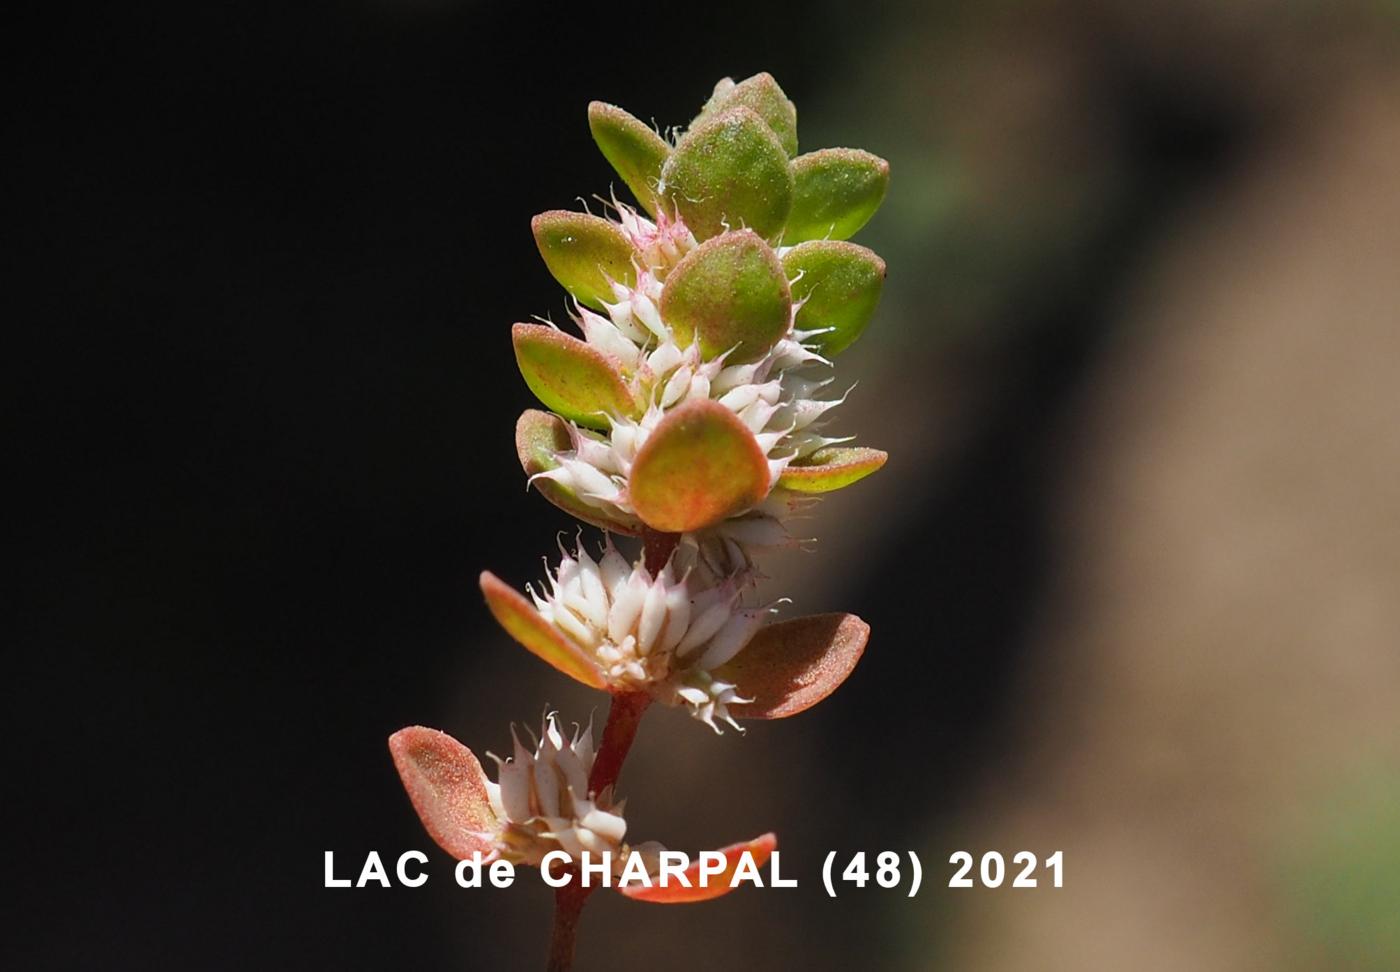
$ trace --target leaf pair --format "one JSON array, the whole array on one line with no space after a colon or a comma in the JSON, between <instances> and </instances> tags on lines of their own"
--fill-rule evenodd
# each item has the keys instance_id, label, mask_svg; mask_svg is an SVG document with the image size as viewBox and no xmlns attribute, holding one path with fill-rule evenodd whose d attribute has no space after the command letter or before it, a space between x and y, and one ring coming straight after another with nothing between
<instances>
[{"instance_id":1,"label":"leaf pair","mask_svg":"<svg viewBox=\"0 0 1400 972\"><path fill-rule=\"evenodd\" d=\"M428 833L439 846L457 860L468 859L478 853L487 858L497 851L491 836L501 826L488 797L488 778L473 752L445 732L414 725L395 732L388 740L391 756L413 806ZM771 833L720 849L725 864L718 876L710 876L701 886L699 860L684 872L685 882L668 881L667 887L635 885L617 889L628 898L655 903L690 903L716 898L732 890L730 883L746 853L755 867L763 866L776 848L776 837Z\"/></svg>"}]
</instances>

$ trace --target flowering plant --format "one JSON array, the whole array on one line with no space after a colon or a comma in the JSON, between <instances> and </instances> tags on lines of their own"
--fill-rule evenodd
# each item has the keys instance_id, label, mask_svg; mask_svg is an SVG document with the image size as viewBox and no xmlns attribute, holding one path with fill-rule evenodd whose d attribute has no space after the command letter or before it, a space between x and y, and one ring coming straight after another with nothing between
<instances>
[{"instance_id":1,"label":"flowering plant","mask_svg":"<svg viewBox=\"0 0 1400 972\"><path fill-rule=\"evenodd\" d=\"M556 210L534 217L534 237L549 271L570 294L578 337L548 323L516 323L512 336L517 364L528 386L548 410L527 410L516 424L516 448L529 481L548 501L605 533L595 555L581 537L539 588L523 595L487 571L480 584L493 616L515 640L559 671L612 697L608 718L596 749L590 727L566 735L551 712L531 747L516 739L493 784L471 751L440 731L411 726L390 737L390 753L428 834L453 857L484 856L569 871L607 850L618 868L656 875L660 844L627 845L623 804L613 791L644 710L653 702L679 707L713 729L797 714L826 697L848 677L864 650L870 628L853 614L828 614L771 622L779 604L756 598L761 552L799 542L790 531L794 516L822 493L846 487L883 466L885 453L824 434L830 411L844 399L829 396L831 359L861 336L879 300L886 267L872 251L848 242L883 202L889 165L869 152L837 148L797 155L796 110L770 74L722 81L687 129L671 141L618 107L594 101L587 112L593 139L641 206L610 200L606 216ZM629 897L660 902L693 901L724 894L742 856L761 865L777 843L771 834L718 851L724 880L622 889ZM587 888L575 883L558 888L549 968L567 969Z\"/></svg>"}]
</instances>

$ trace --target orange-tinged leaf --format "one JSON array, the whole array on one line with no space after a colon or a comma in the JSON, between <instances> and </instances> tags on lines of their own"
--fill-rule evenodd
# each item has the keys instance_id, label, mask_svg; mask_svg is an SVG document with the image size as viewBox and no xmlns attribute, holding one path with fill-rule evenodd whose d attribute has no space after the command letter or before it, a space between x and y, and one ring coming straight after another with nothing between
<instances>
[{"instance_id":1,"label":"orange-tinged leaf","mask_svg":"<svg viewBox=\"0 0 1400 972\"><path fill-rule=\"evenodd\" d=\"M683 872L690 887L686 887L679 881L670 877L665 888L655 884L650 887L635 884L619 888L620 893L635 900L664 904L694 903L720 897L735 889L731 883L744 855L749 854L756 869L766 863L777 845L776 835L770 832L749 841L728 846L717 852L724 856L725 864L723 871L717 875L706 875L704 886L700 886L701 860L696 860Z\"/></svg>"},{"instance_id":2,"label":"orange-tinged leaf","mask_svg":"<svg viewBox=\"0 0 1400 972\"><path fill-rule=\"evenodd\" d=\"M660 422L638 452L630 473L628 493L633 509L648 526L661 532L680 533L701 529L758 504L769 491L770 475L766 456L751 432L734 413L714 400L691 400L670 411Z\"/></svg>"},{"instance_id":3,"label":"orange-tinged leaf","mask_svg":"<svg viewBox=\"0 0 1400 972\"><path fill-rule=\"evenodd\" d=\"M436 843L455 858L464 860L477 851L485 855L492 851L492 841L486 836L496 830L498 823L487 794L487 779L478 760L467 747L443 732L418 725L400 730L389 737L389 749L410 800L426 830Z\"/></svg>"},{"instance_id":4,"label":"orange-tinged leaf","mask_svg":"<svg viewBox=\"0 0 1400 972\"><path fill-rule=\"evenodd\" d=\"M797 714L827 697L848 677L862 655L869 636L870 626L854 614L830 613L787 620L762 628L734 659L714 671L717 677L736 684L739 696L754 699L750 704L730 705L730 711L738 718L778 719Z\"/></svg>"},{"instance_id":5,"label":"orange-tinged leaf","mask_svg":"<svg viewBox=\"0 0 1400 972\"><path fill-rule=\"evenodd\" d=\"M544 619L529 600L488 571L481 574L480 585L492 614L505 630L524 647L565 674L590 687L601 689L607 687L604 674L591 656Z\"/></svg>"},{"instance_id":6,"label":"orange-tinged leaf","mask_svg":"<svg viewBox=\"0 0 1400 972\"><path fill-rule=\"evenodd\" d=\"M566 423L555 414L528 408L517 421L515 437L517 453L523 469L530 477L557 468L556 454L573 449ZM606 530L627 535L641 534L641 523L633 519L620 519L586 503L567 487L550 479L539 478L532 484L549 502L577 519Z\"/></svg>"},{"instance_id":7,"label":"orange-tinged leaf","mask_svg":"<svg viewBox=\"0 0 1400 972\"><path fill-rule=\"evenodd\" d=\"M860 447L829 447L817 451L802 461L788 465L779 478L778 486L795 492L808 493L822 493L841 489L864 478L882 467L888 458L887 453L876 449Z\"/></svg>"},{"instance_id":8,"label":"orange-tinged leaf","mask_svg":"<svg viewBox=\"0 0 1400 972\"><path fill-rule=\"evenodd\" d=\"M565 418L591 428L608 429L611 415L635 416L639 412L638 404L614 359L589 344L549 326L517 322L512 329L512 338L519 368L529 387L542 403Z\"/></svg>"}]
</instances>

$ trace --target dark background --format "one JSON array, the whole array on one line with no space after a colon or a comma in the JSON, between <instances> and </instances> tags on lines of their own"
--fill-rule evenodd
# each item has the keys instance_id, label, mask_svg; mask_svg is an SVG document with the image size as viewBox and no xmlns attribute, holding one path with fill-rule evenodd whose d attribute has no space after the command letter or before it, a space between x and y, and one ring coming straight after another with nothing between
<instances>
[{"instance_id":1,"label":"dark background","mask_svg":"<svg viewBox=\"0 0 1400 972\"><path fill-rule=\"evenodd\" d=\"M697 849L777 829L802 890L744 894L690 911L598 900L585 923L583 967L773 968L928 967L956 914L945 890L908 902L869 895L828 902L815 881L825 850L931 848L926 865L964 845L1019 736L1013 708L1062 550L1055 545L1066 448L1078 440L1087 387L1119 325L1128 284L1185 217L1318 117L1315 78L1374 55L1375 32L1393 37L1393 15L1365 4L1318 21L1169 28L1109 4L1034 4L989 15L964 6L704 4L663 22L656 7L443 3L148 5L59 15L17 53L26 96L9 142L22 232L17 291L35 302L13 325L40 340L13 377L11 476L35 487L34 501L11 507L18 539L11 748L8 968L533 968L543 951L547 898L528 876L509 892L460 892L403 798L383 741L402 724L441 725L479 750L503 748L510 720L532 721L547 700L579 719L601 700L564 685L492 628L474 585L484 567L523 584L567 519L523 487L510 440L514 417L532 403L510 360L508 324L564 308L529 239L528 216L608 189L612 175L589 141L583 108L597 97L666 124L685 124L719 77L771 70L800 108L805 148L853 142L891 158L896 188L867 236L891 264L891 296L852 363L868 405L842 428L907 444L882 475L904 484L889 505L842 498L819 510L812 531L855 537L804 565L802 611L852 609L876 626L869 655L843 692L804 718L713 742L689 721L654 714L629 776L636 836ZM418 847L434 856L427 889L338 891L321 888L323 850L345 860ZM1331 45L1306 72L1258 52ZM1065 94L1039 108L1016 93L1041 87ZM1052 699L1075 705L1063 682L1046 681ZM1034 850L1054 850L1061 832L1047 827ZM995 176L967 193L967 172Z\"/></svg>"}]
</instances>

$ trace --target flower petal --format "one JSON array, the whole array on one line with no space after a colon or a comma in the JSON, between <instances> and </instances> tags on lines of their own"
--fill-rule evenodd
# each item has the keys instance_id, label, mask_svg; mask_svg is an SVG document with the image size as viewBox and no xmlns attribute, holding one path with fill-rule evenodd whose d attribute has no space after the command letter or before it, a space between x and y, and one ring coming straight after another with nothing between
<instances>
[{"instance_id":1,"label":"flower petal","mask_svg":"<svg viewBox=\"0 0 1400 972\"><path fill-rule=\"evenodd\" d=\"M732 228L749 227L767 240L776 237L784 227L792 202L793 180L787 155L777 136L758 114L743 105L734 105L696 123L679 142L662 169L662 192L700 241Z\"/></svg>"},{"instance_id":2,"label":"flower petal","mask_svg":"<svg viewBox=\"0 0 1400 972\"><path fill-rule=\"evenodd\" d=\"M662 532L681 533L703 528L758 504L767 494L771 479L766 457L752 433L735 414L716 401L696 398L670 411L658 424L636 456L630 474L628 493L633 508L648 526Z\"/></svg>"},{"instance_id":3,"label":"flower petal","mask_svg":"<svg viewBox=\"0 0 1400 972\"><path fill-rule=\"evenodd\" d=\"M671 146L649 126L621 108L599 101L593 101L588 108L589 127L595 142L605 157L645 209L654 216L659 212L657 189L662 167L671 151Z\"/></svg>"},{"instance_id":4,"label":"flower petal","mask_svg":"<svg viewBox=\"0 0 1400 972\"><path fill-rule=\"evenodd\" d=\"M622 376L615 360L582 341L549 326L517 322L512 329L512 338L519 369L531 391L549 408L564 417L587 427L605 429L610 425L609 416L634 416L639 412L638 403Z\"/></svg>"},{"instance_id":5,"label":"flower petal","mask_svg":"<svg viewBox=\"0 0 1400 972\"><path fill-rule=\"evenodd\" d=\"M685 347L698 340L703 359L710 360L731 351L724 363L731 365L753 361L765 354L787 332L791 319L792 297L784 267L770 247L751 230L736 230L713 237L685 256L669 274L661 298L661 315L673 329L679 346Z\"/></svg>"},{"instance_id":6,"label":"flower petal","mask_svg":"<svg viewBox=\"0 0 1400 972\"><path fill-rule=\"evenodd\" d=\"M777 486L800 493L822 493L841 489L862 479L881 468L888 458L887 453L876 449L860 447L828 447L816 451L810 456L788 465L780 476Z\"/></svg>"},{"instance_id":7,"label":"flower petal","mask_svg":"<svg viewBox=\"0 0 1400 972\"><path fill-rule=\"evenodd\" d=\"M539 214L532 219L531 226L538 248L551 274L579 301L598 311L605 311L604 303L616 299L610 281L616 281L630 288L635 284L636 276L632 261L635 250L630 240L616 224L591 214L557 210Z\"/></svg>"},{"instance_id":8,"label":"flower petal","mask_svg":"<svg viewBox=\"0 0 1400 972\"><path fill-rule=\"evenodd\" d=\"M705 886L699 886L700 860L695 861L684 873L692 887L685 887L678 881L668 881L667 887L633 885L619 888L620 893L635 900L664 904L694 903L720 897L735 889L730 884L743 856L749 854L756 868L765 864L777 846L776 836L770 832L749 841L728 846L720 850L726 861L725 869L719 875L707 876Z\"/></svg>"},{"instance_id":9,"label":"flower petal","mask_svg":"<svg viewBox=\"0 0 1400 972\"><path fill-rule=\"evenodd\" d=\"M469 749L444 732L414 725L400 730L389 737L389 748L395 765L414 808L428 833L436 843L455 858L464 860L476 852L487 854L493 849L488 836L497 829L498 823L487 793L487 779L478 760Z\"/></svg>"},{"instance_id":10,"label":"flower petal","mask_svg":"<svg viewBox=\"0 0 1400 972\"><path fill-rule=\"evenodd\" d=\"M525 472L532 477L559 467L555 454L573 449L566 423L556 415L535 409L525 410L517 422L515 440L518 457ZM533 485L549 502L577 519L606 530L627 535L638 535L642 530L638 521L620 519L584 502L568 487L549 479L534 479Z\"/></svg>"},{"instance_id":11,"label":"flower petal","mask_svg":"<svg viewBox=\"0 0 1400 972\"><path fill-rule=\"evenodd\" d=\"M481 574L480 585L492 614L505 630L524 647L565 674L593 688L606 688L606 682L603 673L591 656L546 621L526 598L488 571Z\"/></svg>"},{"instance_id":12,"label":"flower petal","mask_svg":"<svg viewBox=\"0 0 1400 972\"><path fill-rule=\"evenodd\" d=\"M797 618L763 627L734 659L714 671L716 677L736 684L738 694L753 702L732 704L729 711L738 718L777 719L797 714L826 698L849 676L863 653L869 634L870 626L854 614L832 613Z\"/></svg>"}]
</instances>

